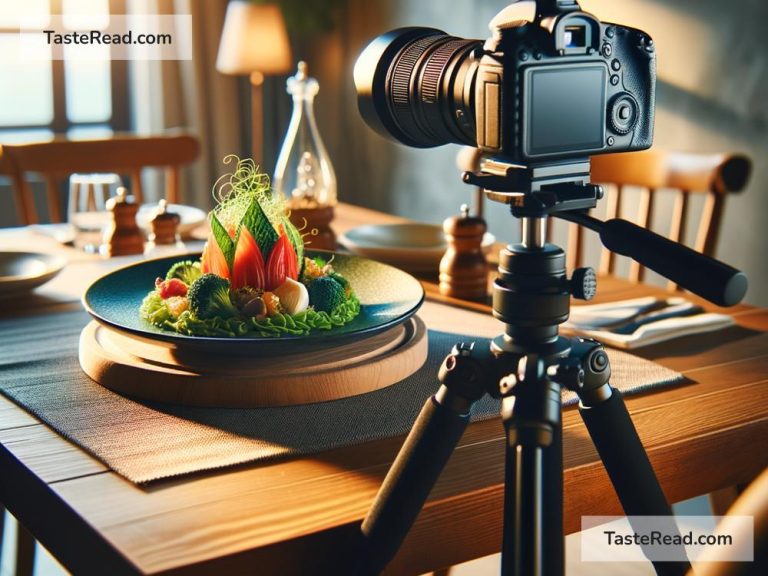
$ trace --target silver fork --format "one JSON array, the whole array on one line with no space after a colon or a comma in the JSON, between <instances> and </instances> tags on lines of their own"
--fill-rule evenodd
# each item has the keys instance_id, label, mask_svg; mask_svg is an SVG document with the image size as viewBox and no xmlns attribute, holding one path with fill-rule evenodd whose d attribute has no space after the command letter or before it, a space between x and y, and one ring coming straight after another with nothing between
<instances>
[{"instance_id":1,"label":"silver fork","mask_svg":"<svg viewBox=\"0 0 768 576\"><path fill-rule=\"evenodd\" d=\"M594 317L582 320L572 317L569 319L568 324L574 328L581 330L608 330L621 327L629 323L646 314L685 303L685 301L681 298L674 297L669 299L656 299L646 304L639 306L632 312L619 318L604 317L600 317L597 311Z\"/></svg>"},{"instance_id":2,"label":"silver fork","mask_svg":"<svg viewBox=\"0 0 768 576\"><path fill-rule=\"evenodd\" d=\"M614 334L626 335L631 335L640 327L671 318L690 316L703 312L703 307L687 302L669 307L660 311L642 316L636 320L608 330Z\"/></svg>"}]
</instances>

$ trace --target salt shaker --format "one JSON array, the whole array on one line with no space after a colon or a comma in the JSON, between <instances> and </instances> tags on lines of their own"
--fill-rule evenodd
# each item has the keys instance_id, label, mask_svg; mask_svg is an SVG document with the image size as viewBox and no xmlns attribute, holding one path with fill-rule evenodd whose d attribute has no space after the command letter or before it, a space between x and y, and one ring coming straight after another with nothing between
<instances>
[{"instance_id":1,"label":"salt shaker","mask_svg":"<svg viewBox=\"0 0 768 576\"><path fill-rule=\"evenodd\" d=\"M144 237L136 221L136 217L139 207L135 202L128 200L126 188L120 186L117 190L117 195L107 201L106 208L111 214L111 220L104 234L103 243L99 250L104 256L120 256L144 253Z\"/></svg>"},{"instance_id":2,"label":"salt shaker","mask_svg":"<svg viewBox=\"0 0 768 576\"><path fill-rule=\"evenodd\" d=\"M478 300L485 300L487 296L487 264L482 248L482 239L488 227L482 218L469 216L469 209L467 205L461 205L461 215L448 218L442 223L448 244L448 248L440 263L439 288L441 294L458 298Z\"/></svg>"},{"instance_id":3,"label":"salt shaker","mask_svg":"<svg viewBox=\"0 0 768 576\"><path fill-rule=\"evenodd\" d=\"M174 253L180 250L184 249L184 243L181 241L178 229L181 219L179 215L173 212L168 211L167 201L161 198L150 222L151 231L144 253L148 256L157 256L167 253Z\"/></svg>"}]
</instances>

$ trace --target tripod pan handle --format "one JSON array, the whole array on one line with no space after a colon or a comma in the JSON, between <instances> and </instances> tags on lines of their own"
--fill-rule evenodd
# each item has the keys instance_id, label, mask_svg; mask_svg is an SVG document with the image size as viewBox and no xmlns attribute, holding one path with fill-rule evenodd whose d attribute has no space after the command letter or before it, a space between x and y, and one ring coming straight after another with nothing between
<instances>
[{"instance_id":1,"label":"tripod pan handle","mask_svg":"<svg viewBox=\"0 0 768 576\"><path fill-rule=\"evenodd\" d=\"M741 301L747 291L747 278L743 273L727 265L625 220L613 219L600 224L599 232L601 241L611 251L630 257L694 293L720 306L731 306Z\"/></svg>"}]
</instances>

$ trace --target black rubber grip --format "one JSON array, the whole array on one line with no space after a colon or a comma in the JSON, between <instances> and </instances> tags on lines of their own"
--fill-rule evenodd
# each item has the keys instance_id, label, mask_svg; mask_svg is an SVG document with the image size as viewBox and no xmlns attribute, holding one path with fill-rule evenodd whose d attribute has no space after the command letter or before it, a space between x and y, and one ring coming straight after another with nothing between
<instances>
[{"instance_id":1,"label":"black rubber grip","mask_svg":"<svg viewBox=\"0 0 768 576\"><path fill-rule=\"evenodd\" d=\"M720 306L731 306L740 302L746 293L748 281L745 275L734 268L625 220L613 219L602 223L599 232L602 243L611 251L630 257L667 278L679 284L686 289Z\"/></svg>"},{"instance_id":2,"label":"black rubber grip","mask_svg":"<svg viewBox=\"0 0 768 576\"><path fill-rule=\"evenodd\" d=\"M371 508L362 525L362 530L365 541L362 561L357 573L361 575L379 574L394 556L423 506L432 488L461 437L469 421L469 414L459 414L437 403L433 397L426 402L402 448L387 475Z\"/></svg>"},{"instance_id":3,"label":"black rubber grip","mask_svg":"<svg viewBox=\"0 0 768 576\"><path fill-rule=\"evenodd\" d=\"M605 401L591 407L580 406L580 412L592 440L604 464L618 497L627 516L672 516L672 512L626 408L621 393L613 388L612 395ZM690 567L687 561L677 562L653 562L657 574L667 576L684 576ZM665 532L669 534L679 533L671 517Z\"/></svg>"}]
</instances>

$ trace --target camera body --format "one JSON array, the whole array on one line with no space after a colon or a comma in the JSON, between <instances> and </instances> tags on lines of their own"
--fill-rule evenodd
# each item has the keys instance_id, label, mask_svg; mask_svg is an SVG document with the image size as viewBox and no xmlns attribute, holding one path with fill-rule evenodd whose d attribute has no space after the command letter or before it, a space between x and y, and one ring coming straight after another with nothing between
<instances>
[{"instance_id":1,"label":"camera body","mask_svg":"<svg viewBox=\"0 0 768 576\"><path fill-rule=\"evenodd\" d=\"M511 162L528 164L548 159L647 149L652 145L653 132L655 77L655 49L648 35L639 30L602 22L589 14L576 10L543 17L532 22L508 19L513 15L502 12L493 20L494 36L486 42L479 62L475 87L476 146L490 155L503 157Z\"/></svg>"},{"instance_id":2,"label":"camera body","mask_svg":"<svg viewBox=\"0 0 768 576\"><path fill-rule=\"evenodd\" d=\"M498 14L489 24L492 34L485 42L450 37L442 31L426 28L404 28L389 32L372 41L361 55L354 69L361 115L372 128L412 147L432 147L452 142L479 147L487 156L513 164L536 165L583 159L591 155L647 149L652 145L655 89L655 47L648 34L640 30L603 22L580 10L576 0L538 0L513 3Z\"/></svg>"}]
</instances>

